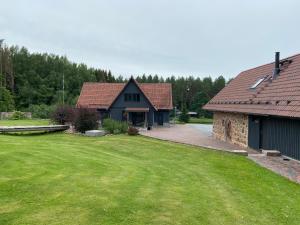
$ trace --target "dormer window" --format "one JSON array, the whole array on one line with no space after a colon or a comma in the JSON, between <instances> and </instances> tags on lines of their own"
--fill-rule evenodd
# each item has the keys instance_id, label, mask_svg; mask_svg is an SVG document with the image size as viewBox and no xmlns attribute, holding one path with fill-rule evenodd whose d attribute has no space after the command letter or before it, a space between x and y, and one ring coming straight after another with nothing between
<instances>
[{"instance_id":1,"label":"dormer window","mask_svg":"<svg viewBox=\"0 0 300 225\"><path fill-rule=\"evenodd\" d=\"M124 101L127 102L140 102L140 94L136 93L125 93L124 97Z\"/></svg>"},{"instance_id":2,"label":"dormer window","mask_svg":"<svg viewBox=\"0 0 300 225\"><path fill-rule=\"evenodd\" d=\"M265 80L265 77L258 79L250 88L250 89L254 89Z\"/></svg>"}]
</instances>

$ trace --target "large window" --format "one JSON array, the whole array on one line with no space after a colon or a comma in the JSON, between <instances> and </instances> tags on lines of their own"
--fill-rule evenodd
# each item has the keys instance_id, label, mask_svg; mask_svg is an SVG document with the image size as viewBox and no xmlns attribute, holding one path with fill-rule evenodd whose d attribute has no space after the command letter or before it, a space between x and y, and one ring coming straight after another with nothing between
<instances>
[{"instance_id":1,"label":"large window","mask_svg":"<svg viewBox=\"0 0 300 225\"><path fill-rule=\"evenodd\" d=\"M127 102L140 102L140 94L136 93L125 93L124 97L124 101Z\"/></svg>"}]
</instances>

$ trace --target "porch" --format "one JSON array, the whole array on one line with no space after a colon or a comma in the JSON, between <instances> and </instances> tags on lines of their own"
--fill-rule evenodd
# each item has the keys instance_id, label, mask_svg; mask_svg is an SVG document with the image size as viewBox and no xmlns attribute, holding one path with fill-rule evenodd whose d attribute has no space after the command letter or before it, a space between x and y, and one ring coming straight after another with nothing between
<instances>
[{"instance_id":1,"label":"porch","mask_svg":"<svg viewBox=\"0 0 300 225\"><path fill-rule=\"evenodd\" d=\"M128 123L129 124L136 127L148 127L149 123L148 124L149 112L149 108L125 108L125 110L123 112L123 121L127 121Z\"/></svg>"}]
</instances>

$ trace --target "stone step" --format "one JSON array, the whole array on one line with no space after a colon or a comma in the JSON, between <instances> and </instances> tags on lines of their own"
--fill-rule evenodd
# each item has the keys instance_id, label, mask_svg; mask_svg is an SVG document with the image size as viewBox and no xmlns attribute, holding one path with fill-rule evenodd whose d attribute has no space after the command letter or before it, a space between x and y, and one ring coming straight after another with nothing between
<instances>
[{"instance_id":1,"label":"stone step","mask_svg":"<svg viewBox=\"0 0 300 225\"><path fill-rule=\"evenodd\" d=\"M280 151L274 150L262 150L262 153L267 156L271 156L276 157L277 156L281 156L281 155Z\"/></svg>"},{"instance_id":2,"label":"stone step","mask_svg":"<svg viewBox=\"0 0 300 225\"><path fill-rule=\"evenodd\" d=\"M99 136L103 136L107 133L105 131L101 130L89 130L85 132L85 135L88 136L95 137Z\"/></svg>"},{"instance_id":3,"label":"stone step","mask_svg":"<svg viewBox=\"0 0 300 225\"><path fill-rule=\"evenodd\" d=\"M248 152L244 150L233 150L232 152L235 154L246 156L248 156Z\"/></svg>"}]
</instances>

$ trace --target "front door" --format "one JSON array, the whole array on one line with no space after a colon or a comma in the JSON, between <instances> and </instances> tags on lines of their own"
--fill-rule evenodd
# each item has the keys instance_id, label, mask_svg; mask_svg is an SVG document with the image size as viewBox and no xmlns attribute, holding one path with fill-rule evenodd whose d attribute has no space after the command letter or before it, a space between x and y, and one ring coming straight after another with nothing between
<instances>
[{"instance_id":1,"label":"front door","mask_svg":"<svg viewBox=\"0 0 300 225\"><path fill-rule=\"evenodd\" d=\"M257 117L253 116L249 116L248 120L249 120L248 126L249 125L248 139L248 143L249 147L253 148L254 149L258 150L262 147L260 146L261 138L261 128L260 121L261 119Z\"/></svg>"},{"instance_id":2,"label":"front door","mask_svg":"<svg viewBox=\"0 0 300 225\"><path fill-rule=\"evenodd\" d=\"M157 114L158 118L157 116L157 121L158 125L163 125L163 112L158 112Z\"/></svg>"},{"instance_id":3,"label":"front door","mask_svg":"<svg viewBox=\"0 0 300 225\"><path fill-rule=\"evenodd\" d=\"M144 126L145 120L145 112L132 112L131 114L131 118L133 126Z\"/></svg>"}]
</instances>

